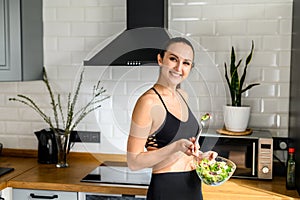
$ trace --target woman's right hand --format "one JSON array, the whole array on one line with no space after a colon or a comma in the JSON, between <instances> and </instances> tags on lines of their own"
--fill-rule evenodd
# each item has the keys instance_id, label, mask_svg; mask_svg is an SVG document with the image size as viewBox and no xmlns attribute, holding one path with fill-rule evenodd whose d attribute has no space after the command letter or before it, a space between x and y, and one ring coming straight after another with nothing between
<instances>
[{"instance_id":1,"label":"woman's right hand","mask_svg":"<svg viewBox=\"0 0 300 200\"><path fill-rule=\"evenodd\" d=\"M192 141L185 139L181 139L177 141L176 140L177 146L176 150L179 151L183 152L184 153L189 156L192 155L193 155L195 147L194 143Z\"/></svg>"}]
</instances>

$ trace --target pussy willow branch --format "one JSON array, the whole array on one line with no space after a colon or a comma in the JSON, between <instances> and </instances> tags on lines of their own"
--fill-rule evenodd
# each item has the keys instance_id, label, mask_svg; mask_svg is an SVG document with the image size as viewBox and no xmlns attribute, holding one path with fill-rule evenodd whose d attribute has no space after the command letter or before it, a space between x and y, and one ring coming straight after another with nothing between
<instances>
[{"instance_id":1,"label":"pussy willow branch","mask_svg":"<svg viewBox=\"0 0 300 200\"><path fill-rule=\"evenodd\" d=\"M56 124L56 127L59 128L58 116L57 109L57 105L54 98L54 95L51 88L45 68L43 68L43 82L45 83L50 96L51 102L52 107L55 120Z\"/></svg>"},{"instance_id":2,"label":"pussy willow branch","mask_svg":"<svg viewBox=\"0 0 300 200\"><path fill-rule=\"evenodd\" d=\"M50 128L54 128L53 124L52 123L51 118L49 117L40 109L39 108L34 101L33 101L28 97L24 95L19 95L21 94L17 95L19 97L25 99L25 100L20 99L16 98L9 98L9 100L16 101L24 104L28 106L38 113L42 118L45 122L49 124Z\"/></svg>"}]
</instances>

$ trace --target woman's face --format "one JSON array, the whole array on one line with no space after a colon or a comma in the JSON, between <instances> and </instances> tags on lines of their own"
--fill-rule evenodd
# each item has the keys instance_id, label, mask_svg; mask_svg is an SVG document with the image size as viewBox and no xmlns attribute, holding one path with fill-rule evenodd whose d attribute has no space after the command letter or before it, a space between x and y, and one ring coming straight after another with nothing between
<instances>
[{"instance_id":1,"label":"woman's face","mask_svg":"<svg viewBox=\"0 0 300 200\"><path fill-rule=\"evenodd\" d=\"M164 79L172 84L176 85L180 83L185 79L187 78L192 67L193 61L193 57L194 57L192 48L188 45L184 43L180 42L177 43L174 43L169 46L165 53L163 58L162 59L160 55L158 55L158 63L161 67L161 78L165 78Z\"/></svg>"}]
</instances>

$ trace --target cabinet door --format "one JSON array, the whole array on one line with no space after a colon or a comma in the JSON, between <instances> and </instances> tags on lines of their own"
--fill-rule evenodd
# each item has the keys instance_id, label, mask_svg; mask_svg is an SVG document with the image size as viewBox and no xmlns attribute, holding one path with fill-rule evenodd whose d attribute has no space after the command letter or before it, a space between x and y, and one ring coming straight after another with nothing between
<instances>
[{"instance_id":1,"label":"cabinet door","mask_svg":"<svg viewBox=\"0 0 300 200\"><path fill-rule=\"evenodd\" d=\"M57 191L39 190L18 189L13 189L13 200L26 200L30 199L35 200L43 200L47 199L60 200L77 200L77 192L71 192Z\"/></svg>"},{"instance_id":2,"label":"cabinet door","mask_svg":"<svg viewBox=\"0 0 300 200\"><path fill-rule=\"evenodd\" d=\"M0 81L21 81L42 80L43 58L43 35L42 12L42 0L0 0Z\"/></svg>"},{"instance_id":3,"label":"cabinet door","mask_svg":"<svg viewBox=\"0 0 300 200\"><path fill-rule=\"evenodd\" d=\"M20 1L16 0L0 0L0 80L4 81L17 80L21 80L21 43L20 26L21 28L20 21Z\"/></svg>"}]
</instances>

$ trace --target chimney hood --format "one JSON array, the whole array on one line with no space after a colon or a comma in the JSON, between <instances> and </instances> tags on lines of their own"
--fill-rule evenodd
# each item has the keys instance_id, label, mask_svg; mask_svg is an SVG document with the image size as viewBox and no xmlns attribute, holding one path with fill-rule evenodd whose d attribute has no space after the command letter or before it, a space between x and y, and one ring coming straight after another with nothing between
<instances>
[{"instance_id":1,"label":"chimney hood","mask_svg":"<svg viewBox=\"0 0 300 200\"><path fill-rule=\"evenodd\" d=\"M84 66L100 66L107 65L105 66L114 65L119 66L144 65L157 63L157 55L162 48L163 44L170 38L170 36L167 30L168 18L168 0L127 0L126 4L127 18L127 29L121 33L112 41L88 60L84 60Z\"/></svg>"}]
</instances>

